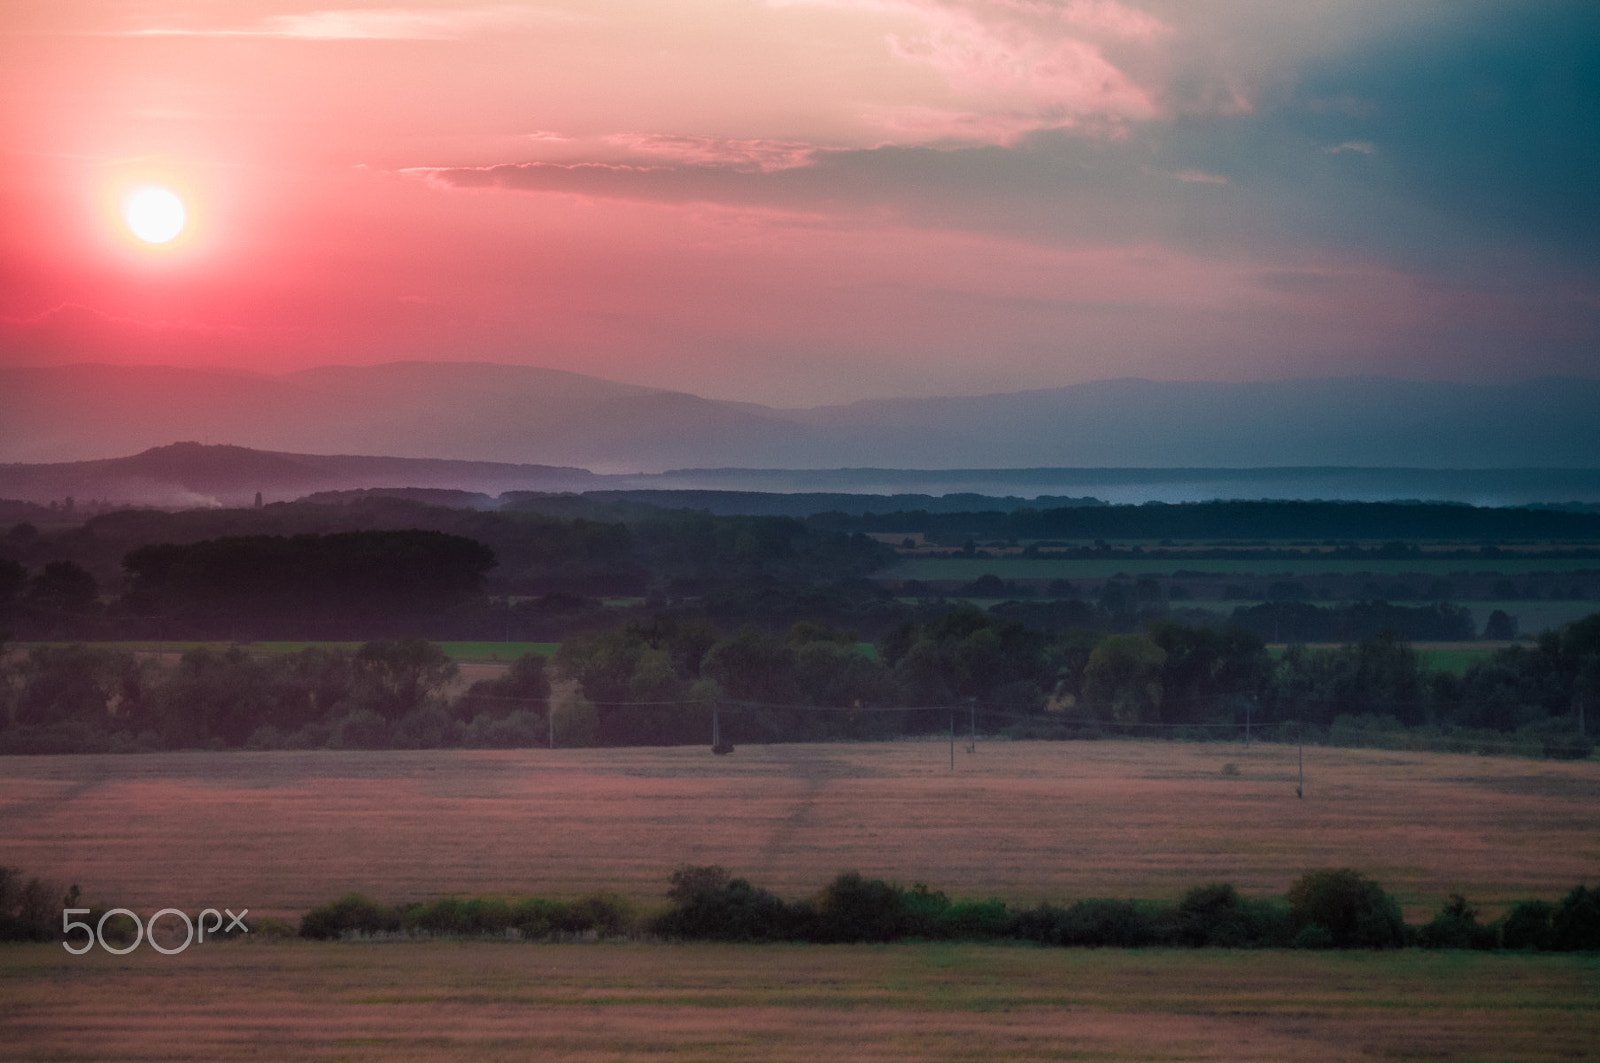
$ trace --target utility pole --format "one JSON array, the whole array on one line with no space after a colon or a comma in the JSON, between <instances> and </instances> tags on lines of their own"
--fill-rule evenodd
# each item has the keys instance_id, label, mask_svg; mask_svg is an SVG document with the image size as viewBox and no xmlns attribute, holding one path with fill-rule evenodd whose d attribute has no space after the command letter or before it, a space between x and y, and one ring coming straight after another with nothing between
<instances>
[{"instance_id":1,"label":"utility pole","mask_svg":"<svg viewBox=\"0 0 1600 1063\"><path fill-rule=\"evenodd\" d=\"M554 704L547 702L548 749L554 750Z\"/></svg>"},{"instance_id":2,"label":"utility pole","mask_svg":"<svg viewBox=\"0 0 1600 1063\"><path fill-rule=\"evenodd\" d=\"M1245 703L1246 715L1245 738L1245 746L1248 750L1250 743L1251 735L1250 731L1251 727L1251 707L1255 697L1251 696L1246 699Z\"/></svg>"},{"instance_id":3,"label":"utility pole","mask_svg":"<svg viewBox=\"0 0 1600 1063\"><path fill-rule=\"evenodd\" d=\"M1297 785L1297 798L1303 798L1303 785L1304 781L1303 758L1303 720L1297 727L1298 755L1299 774Z\"/></svg>"},{"instance_id":4,"label":"utility pole","mask_svg":"<svg viewBox=\"0 0 1600 1063\"><path fill-rule=\"evenodd\" d=\"M976 707L976 697L969 698L970 718L970 735L968 753L975 753L976 743L976 731L975 727Z\"/></svg>"},{"instance_id":5,"label":"utility pole","mask_svg":"<svg viewBox=\"0 0 1600 1063\"><path fill-rule=\"evenodd\" d=\"M949 724L949 746L950 768L953 773L955 766L955 747L954 736L955 730L953 707L950 711Z\"/></svg>"}]
</instances>

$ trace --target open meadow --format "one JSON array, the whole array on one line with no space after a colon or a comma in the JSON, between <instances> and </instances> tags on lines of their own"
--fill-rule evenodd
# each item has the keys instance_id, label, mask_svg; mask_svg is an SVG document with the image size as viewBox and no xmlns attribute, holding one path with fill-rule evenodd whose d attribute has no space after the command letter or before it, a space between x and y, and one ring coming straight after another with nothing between
<instances>
[{"instance_id":1,"label":"open meadow","mask_svg":"<svg viewBox=\"0 0 1600 1063\"><path fill-rule=\"evenodd\" d=\"M1385 884L1419 923L1459 890L1492 915L1515 898L1558 899L1580 881L1600 879L1600 764L1312 747L1305 752L1305 798L1297 799L1294 746L1149 742L979 742L974 753L942 742L744 746L726 758L695 748L491 751L186 753L0 759L0 863L85 888L87 901L134 909L223 907L289 918L353 889L390 902L490 892L561 896L616 890L643 911L659 905L674 865L718 863L789 898L810 895L843 869L1021 904L1096 896L1174 898L1198 883L1227 880L1253 896L1280 895L1304 869L1352 865ZM0 946L1 1056L45 1060L661 1060L1061 1060L1584 1059L1600 1046L1600 960L1592 955L1074 949L936 943L881 946L416 941L332 943L269 939L258 935L163 956L144 946L127 955L68 955L56 944Z\"/></svg>"},{"instance_id":2,"label":"open meadow","mask_svg":"<svg viewBox=\"0 0 1600 1063\"><path fill-rule=\"evenodd\" d=\"M0 952L1 1056L52 1061L226 1061L249 1060L442 1061L579 1060L980 1061L987 1063L1058 1060L1313 1061L1370 1059L1592 1060L1600 1049L1600 961L1591 956L1047 949L972 945L766 946L625 944L549 945L438 941L348 944L300 942L207 944L168 958L144 948L126 957L66 955L55 945L10 946Z\"/></svg>"},{"instance_id":3,"label":"open meadow","mask_svg":"<svg viewBox=\"0 0 1600 1063\"><path fill-rule=\"evenodd\" d=\"M1107 896L1173 899L1195 884L1228 880L1249 896L1279 895L1306 869L1350 865L1394 892L1413 922L1429 915L1454 890L1494 913L1516 898L1556 899L1581 881L1600 881L1600 763L1314 747L1305 749L1305 797L1297 799L1297 749L1275 744L1144 742L988 742L969 753L958 738L953 771L944 741L746 746L723 758L702 747L487 751L483 750L206 752L0 758L0 863L84 888L87 900L143 909L247 905L253 913L291 916L355 889L390 903L488 891L558 897L614 890L640 905L662 904L669 873L678 864L719 864L785 897L807 897L843 870L1019 904Z\"/></svg>"}]
</instances>

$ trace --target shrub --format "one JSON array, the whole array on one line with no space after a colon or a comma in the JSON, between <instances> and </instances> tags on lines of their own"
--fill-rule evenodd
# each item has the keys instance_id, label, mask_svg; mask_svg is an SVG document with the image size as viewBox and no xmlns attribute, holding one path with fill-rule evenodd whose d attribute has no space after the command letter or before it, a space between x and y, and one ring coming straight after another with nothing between
<instances>
[{"instance_id":1,"label":"shrub","mask_svg":"<svg viewBox=\"0 0 1600 1063\"><path fill-rule=\"evenodd\" d=\"M466 728L462 738L462 745L478 748L529 748L548 744L547 719L523 708L504 715L478 714Z\"/></svg>"},{"instance_id":2,"label":"shrub","mask_svg":"<svg viewBox=\"0 0 1600 1063\"><path fill-rule=\"evenodd\" d=\"M1470 949L1492 949L1496 947L1497 935L1495 928L1481 925L1477 922L1477 911L1461 894L1451 894L1448 900L1433 920L1417 930L1417 943L1425 948Z\"/></svg>"},{"instance_id":3,"label":"shrub","mask_svg":"<svg viewBox=\"0 0 1600 1063\"><path fill-rule=\"evenodd\" d=\"M392 740L394 747L402 749L429 749L449 747L459 744L464 727L450 716L439 706L430 704L417 707L403 715L394 726Z\"/></svg>"},{"instance_id":4,"label":"shrub","mask_svg":"<svg viewBox=\"0 0 1600 1063\"><path fill-rule=\"evenodd\" d=\"M1550 902L1531 900L1515 902L1501 923L1501 942L1504 948L1518 950L1526 949L1539 950L1553 949L1555 940L1552 925L1552 918L1558 907Z\"/></svg>"},{"instance_id":5,"label":"shrub","mask_svg":"<svg viewBox=\"0 0 1600 1063\"><path fill-rule=\"evenodd\" d=\"M567 926L557 928L568 933L593 933L600 938L622 936L633 929L634 921L631 905L622 897L612 894L594 894L570 905Z\"/></svg>"},{"instance_id":6,"label":"shrub","mask_svg":"<svg viewBox=\"0 0 1600 1063\"><path fill-rule=\"evenodd\" d=\"M329 743L333 748L356 749L381 749L389 746L390 732L389 723L380 714L368 709L357 709L344 717L335 725Z\"/></svg>"},{"instance_id":7,"label":"shrub","mask_svg":"<svg viewBox=\"0 0 1600 1063\"><path fill-rule=\"evenodd\" d=\"M78 888L73 887L63 902L56 904L62 896L59 887L35 877L24 882L18 868L0 867L0 941L48 941L56 938L60 931L61 907L77 907Z\"/></svg>"},{"instance_id":8,"label":"shrub","mask_svg":"<svg viewBox=\"0 0 1600 1063\"><path fill-rule=\"evenodd\" d=\"M349 934L360 935L398 932L401 928L401 916L398 911L362 895L353 893L308 913L301 919L300 936L315 939L339 938Z\"/></svg>"},{"instance_id":9,"label":"shrub","mask_svg":"<svg viewBox=\"0 0 1600 1063\"><path fill-rule=\"evenodd\" d=\"M1398 905L1378 884L1352 869L1309 871L1293 884L1288 894L1290 923L1297 932L1296 947L1314 947L1300 942L1298 932L1318 925L1326 931L1333 948L1373 948L1402 947L1404 943L1404 925Z\"/></svg>"},{"instance_id":10,"label":"shrub","mask_svg":"<svg viewBox=\"0 0 1600 1063\"><path fill-rule=\"evenodd\" d=\"M467 936L493 934L501 934L513 926L513 912L507 901L495 898L481 898L461 899L451 897L408 907L402 911L402 927L406 930L438 935Z\"/></svg>"},{"instance_id":11,"label":"shrub","mask_svg":"<svg viewBox=\"0 0 1600 1063\"><path fill-rule=\"evenodd\" d=\"M1158 911L1129 900L1090 899L1077 902L1062 912L1058 921L1057 943L1066 946L1109 947L1138 947L1162 944L1169 935L1162 932Z\"/></svg>"},{"instance_id":12,"label":"shrub","mask_svg":"<svg viewBox=\"0 0 1600 1063\"><path fill-rule=\"evenodd\" d=\"M1590 890L1579 884L1562 900L1552 914L1551 925L1553 939L1552 947L1561 951L1600 951L1600 889Z\"/></svg>"},{"instance_id":13,"label":"shrub","mask_svg":"<svg viewBox=\"0 0 1600 1063\"><path fill-rule=\"evenodd\" d=\"M1279 906L1266 901L1252 901L1241 896L1231 884L1210 884L1189 890L1179 903L1175 912L1175 933L1177 943L1193 947L1251 948L1281 946L1290 940L1287 915Z\"/></svg>"},{"instance_id":14,"label":"shrub","mask_svg":"<svg viewBox=\"0 0 1600 1063\"><path fill-rule=\"evenodd\" d=\"M1014 937L1017 929L1017 920L1001 900L992 899L984 902L968 901L946 902L947 907L937 915L937 936L967 940ZM942 900L944 894L937 894Z\"/></svg>"},{"instance_id":15,"label":"shrub","mask_svg":"<svg viewBox=\"0 0 1600 1063\"><path fill-rule=\"evenodd\" d=\"M250 735L245 744L246 749L256 751L281 749L285 747L286 737L271 723L258 726Z\"/></svg>"},{"instance_id":16,"label":"shrub","mask_svg":"<svg viewBox=\"0 0 1600 1063\"><path fill-rule=\"evenodd\" d=\"M902 935L899 890L883 880L863 878L859 872L851 871L840 875L824 889L816 904L816 940L831 942L888 942Z\"/></svg>"},{"instance_id":17,"label":"shrub","mask_svg":"<svg viewBox=\"0 0 1600 1063\"><path fill-rule=\"evenodd\" d=\"M692 939L727 941L769 941L792 940L806 936L802 911L785 904L781 899L741 878L728 879L722 868L693 868L674 873L674 889L668 893L676 902L675 906L655 920L652 929L663 936ZM713 882L714 874L697 881L679 875L684 871L721 873L721 883Z\"/></svg>"}]
</instances>

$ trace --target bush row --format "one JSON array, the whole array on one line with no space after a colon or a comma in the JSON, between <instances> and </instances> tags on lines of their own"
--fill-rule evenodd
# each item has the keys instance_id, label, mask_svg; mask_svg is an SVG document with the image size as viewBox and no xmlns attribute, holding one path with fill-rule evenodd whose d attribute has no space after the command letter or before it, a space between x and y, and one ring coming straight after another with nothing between
<instances>
[{"instance_id":1,"label":"bush row","mask_svg":"<svg viewBox=\"0 0 1600 1063\"><path fill-rule=\"evenodd\" d=\"M531 898L448 898L391 907L359 894L351 894L306 914L300 922L300 937L323 939L393 935L420 936L509 936L538 940L555 940L593 935L602 939L636 933L639 922L625 899L599 893L573 902Z\"/></svg>"},{"instance_id":2,"label":"bush row","mask_svg":"<svg viewBox=\"0 0 1600 1063\"><path fill-rule=\"evenodd\" d=\"M473 898L390 906L353 894L306 914L299 929L303 937L324 939L386 935L508 936L541 940L646 936L699 941L848 943L916 940L1019 941L1066 947L1194 947L1342 949L1403 947L1561 951L1600 951L1600 891L1579 885L1560 902L1520 901L1500 920L1481 924L1474 906L1455 894L1428 924L1407 927L1394 900L1377 883L1350 869L1312 871L1300 877L1283 900L1250 899L1226 883L1191 888L1177 903L1091 898L1063 907L1047 904L1015 911L999 900L956 900L920 884L907 887L849 872L839 876L815 897L789 902L717 867L684 866L673 872L667 910L642 917L616 896L598 895L571 902L531 899Z\"/></svg>"}]
</instances>

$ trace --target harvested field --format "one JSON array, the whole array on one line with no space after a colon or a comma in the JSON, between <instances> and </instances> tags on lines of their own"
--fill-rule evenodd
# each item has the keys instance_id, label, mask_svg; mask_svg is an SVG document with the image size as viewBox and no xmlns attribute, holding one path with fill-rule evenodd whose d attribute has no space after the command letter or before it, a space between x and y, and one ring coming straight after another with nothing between
<instances>
[{"instance_id":1,"label":"harvested field","mask_svg":"<svg viewBox=\"0 0 1600 1063\"><path fill-rule=\"evenodd\" d=\"M487 943L326 944L253 942L196 947L170 958L143 949L127 957L65 955L56 945L0 948L0 983L7 1058L92 1061L289 1059L362 1061L633 1060L980 1060L989 1063L1075 1059L1328 1061L1356 1059L1539 1060L1595 1058L1600 1044L1600 960L1574 957L1420 953L1363 954L1049 950L968 945L814 946L515 945Z\"/></svg>"},{"instance_id":2,"label":"harvested field","mask_svg":"<svg viewBox=\"0 0 1600 1063\"><path fill-rule=\"evenodd\" d=\"M1581 881L1600 881L1600 764L1351 749L1307 748L1305 799L1296 799L1296 750L1293 746L1151 742L981 742L973 754L936 742L743 746L731 757L713 757L706 748L407 752L287 751L0 758L0 863L85 888L87 899L149 912L161 907L245 906L255 914L294 915L354 889L393 902L484 892L563 896L614 890L643 905L658 904L674 865L718 863L786 897L808 896L843 869L1021 904L1096 896L1171 898L1204 881L1230 881L1251 896L1279 895L1306 868L1352 865L1385 884L1417 922L1457 890L1493 914L1515 898L1556 899Z\"/></svg>"}]
</instances>

